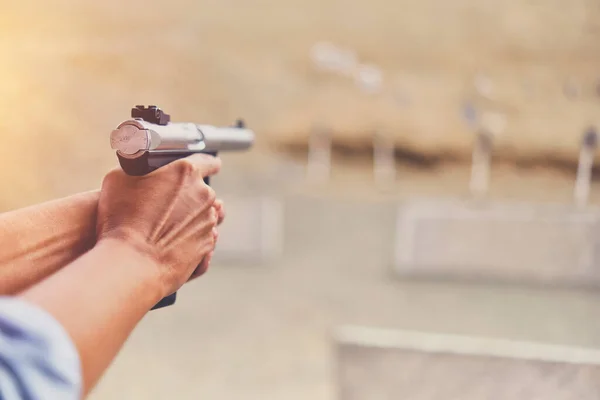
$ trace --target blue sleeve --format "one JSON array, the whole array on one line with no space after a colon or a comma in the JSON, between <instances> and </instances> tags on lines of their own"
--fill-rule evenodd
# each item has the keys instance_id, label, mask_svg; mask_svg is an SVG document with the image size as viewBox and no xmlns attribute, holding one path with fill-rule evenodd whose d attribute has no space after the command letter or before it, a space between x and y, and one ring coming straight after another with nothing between
<instances>
[{"instance_id":1,"label":"blue sleeve","mask_svg":"<svg viewBox=\"0 0 600 400\"><path fill-rule=\"evenodd\" d=\"M45 311L19 299L0 296L0 400L73 400L80 399L82 382L79 355L70 337L58 322Z\"/></svg>"}]
</instances>

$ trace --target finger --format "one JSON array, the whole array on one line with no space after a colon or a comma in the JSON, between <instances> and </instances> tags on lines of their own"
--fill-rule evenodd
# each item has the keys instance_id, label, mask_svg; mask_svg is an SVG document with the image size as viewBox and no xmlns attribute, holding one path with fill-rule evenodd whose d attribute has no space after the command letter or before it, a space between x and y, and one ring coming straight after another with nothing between
<instances>
[{"instance_id":1,"label":"finger","mask_svg":"<svg viewBox=\"0 0 600 400\"><path fill-rule=\"evenodd\" d=\"M198 171L202 177L206 177L211 176L216 174L220 171L221 167L221 158L210 155L201 153L197 153L184 158L198 168Z\"/></svg>"},{"instance_id":2,"label":"finger","mask_svg":"<svg viewBox=\"0 0 600 400\"><path fill-rule=\"evenodd\" d=\"M218 225L220 225L223 221L226 215L223 203L223 201L219 199L218 199L213 203L213 208L214 206L217 212L218 216L217 226Z\"/></svg>"},{"instance_id":3,"label":"finger","mask_svg":"<svg viewBox=\"0 0 600 400\"><path fill-rule=\"evenodd\" d=\"M194 271L188 281L194 279L203 275L208 269L214 253L214 245L212 249L202 260L199 265ZM213 227L212 232L214 244L216 245L217 240L219 235L216 227Z\"/></svg>"},{"instance_id":4,"label":"finger","mask_svg":"<svg viewBox=\"0 0 600 400\"><path fill-rule=\"evenodd\" d=\"M211 251L208 255L204 257L200 264L195 270L188 280L189 281L193 280L205 274L209 268L212 260L213 252Z\"/></svg>"}]
</instances>

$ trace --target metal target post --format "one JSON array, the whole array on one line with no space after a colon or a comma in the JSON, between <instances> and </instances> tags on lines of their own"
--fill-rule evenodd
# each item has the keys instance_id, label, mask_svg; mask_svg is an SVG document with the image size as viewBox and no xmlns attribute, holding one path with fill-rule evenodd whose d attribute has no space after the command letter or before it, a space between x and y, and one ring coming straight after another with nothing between
<instances>
[{"instance_id":1,"label":"metal target post","mask_svg":"<svg viewBox=\"0 0 600 400\"><path fill-rule=\"evenodd\" d=\"M478 110L471 102L467 102L462 109L462 115L470 129L475 132L475 141L473 149L472 158L471 175L469 185L469 189L471 196L476 198L484 196L487 192L489 187L489 181L491 158L492 139L490 134L484 132L481 128L481 123Z\"/></svg>"},{"instance_id":2,"label":"metal target post","mask_svg":"<svg viewBox=\"0 0 600 400\"><path fill-rule=\"evenodd\" d=\"M331 157L332 139L331 130L325 126L325 118L319 114L317 123L313 128L309 139L308 154L307 178L310 183L317 184L325 184L329 181L331 174ZM354 72L356 65L356 55L354 51L346 49L342 49L329 42L319 42L313 46L310 52L310 56L315 67L323 72L334 73L340 74L346 76L351 76Z\"/></svg>"},{"instance_id":3,"label":"metal target post","mask_svg":"<svg viewBox=\"0 0 600 400\"><path fill-rule=\"evenodd\" d=\"M312 184L324 184L329 181L331 173L331 139L330 132L321 125L318 125L313 128L309 139L307 171L307 180Z\"/></svg>"},{"instance_id":4,"label":"metal target post","mask_svg":"<svg viewBox=\"0 0 600 400\"><path fill-rule=\"evenodd\" d=\"M384 190L390 188L393 184L396 178L395 149L393 141L390 136L381 131L377 131L374 136L373 144L374 170L374 175L375 183L380 189Z\"/></svg>"},{"instance_id":5,"label":"metal target post","mask_svg":"<svg viewBox=\"0 0 600 400\"><path fill-rule=\"evenodd\" d=\"M595 127L590 127L583 135L579 159L576 179L574 193L574 201L577 207L584 207L588 202L591 187L592 173L595 152L598 144L598 136Z\"/></svg>"},{"instance_id":6,"label":"metal target post","mask_svg":"<svg viewBox=\"0 0 600 400\"><path fill-rule=\"evenodd\" d=\"M472 157L472 162L471 177L469 187L471 195L476 199L480 199L488 195L489 187L491 164L491 157L493 146L493 137L491 133L483 130L477 134Z\"/></svg>"},{"instance_id":7,"label":"metal target post","mask_svg":"<svg viewBox=\"0 0 600 400\"><path fill-rule=\"evenodd\" d=\"M318 115L310 133L308 144L307 166L306 175L307 181L312 184L324 184L328 182L330 178L331 166L331 141L328 130L325 128L322 115ZM322 72L330 72L336 68L337 62L337 49L335 45L329 42L318 42L310 49L310 57L314 66Z\"/></svg>"},{"instance_id":8,"label":"metal target post","mask_svg":"<svg viewBox=\"0 0 600 400\"><path fill-rule=\"evenodd\" d=\"M463 110L464 117L476 134L472 157L472 166L469 186L470 194L474 198L479 200L488 196L490 185L491 165L495 139L503 133L506 123L506 119L503 114L486 110L479 113L475 106L469 103ZM476 76L474 83L474 87L478 97L487 101L494 100L494 82L486 75L481 73Z\"/></svg>"},{"instance_id":9,"label":"metal target post","mask_svg":"<svg viewBox=\"0 0 600 400\"><path fill-rule=\"evenodd\" d=\"M470 186L471 195L475 198L480 199L487 196L490 187L491 165L495 139L504 131L506 123L505 117L502 113L489 112L485 112L481 115L472 158L472 168Z\"/></svg>"},{"instance_id":10,"label":"metal target post","mask_svg":"<svg viewBox=\"0 0 600 400\"><path fill-rule=\"evenodd\" d=\"M377 129L373 135L373 173L376 186L381 190L386 190L392 187L396 177L395 150L394 142L390 134L382 129ZM382 72L378 67L371 65L360 65L356 73L355 82L360 90L371 97L382 94L383 76Z\"/></svg>"}]
</instances>

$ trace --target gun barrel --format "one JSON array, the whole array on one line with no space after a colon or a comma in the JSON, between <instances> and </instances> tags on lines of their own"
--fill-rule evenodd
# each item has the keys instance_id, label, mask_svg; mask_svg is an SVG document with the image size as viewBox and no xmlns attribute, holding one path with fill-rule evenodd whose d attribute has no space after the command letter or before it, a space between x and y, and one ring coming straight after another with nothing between
<instances>
[{"instance_id":1,"label":"gun barrel","mask_svg":"<svg viewBox=\"0 0 600 400\"><path fill-rule=\"evenodd\" d=\"M182 122L170 123L167 125L158 125L145 122L141 122L145 129L150 132L151 141L150 150L156 149L167 148L174 149L187 148L187 146L198 143L202 140L201 132L199 132L195 124Z\"/></svg>"},{"instance_id":2,"label":"gun barrel","mask_svg":"<svg viewBox=\"0 0 600 400\"><path fill-rule=\"evenodd\" d=\"M111 145L113 149L119 150L120 154L128 158L136 158L142 155L144 151L157 152L205 152L238 151L245 150L251 147L254 141L254 132L248 129L237 127L217 127L209 125L199 125L192 123L170 123L166 125L159 125L138 120L128 120L119 125L111 134Z\"/></svg>"},{"instance_id":3,"label":"gun barrel","mask_svg":"<svg viewBox=\"0 0 600 400\"><path fill-rule=\"evenodd\" d=\"M207 125L197 125L198 130L202 133L206 147L205 146L205 151L213 152L224 151L239 151L249 149L253 144L255 135L251 130L243 128L231 127L218 127Z\"/></svg>"}]
</instances>

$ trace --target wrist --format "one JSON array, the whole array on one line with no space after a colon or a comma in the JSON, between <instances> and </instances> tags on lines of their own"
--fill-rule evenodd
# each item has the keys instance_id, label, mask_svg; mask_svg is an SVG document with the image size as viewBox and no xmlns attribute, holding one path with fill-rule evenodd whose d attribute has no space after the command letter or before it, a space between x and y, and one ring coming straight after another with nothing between
<instances>
[{"instance_id":1,"label":"wrist","mask_svg":"<svg viewBox=\"0 0 600 400\"><path fill-rule=\"evenodd\" d=\"M98 235L98 242L105 242L109 241L112 243L116 243L121 246L128 247L134 250L142 256L152 259L154 264L159 264L159 261L153 246L139 234L135 231L130 229L118 228L102 233Z\"/></svg>"},{"instance_id":2,"label":"wrist","mask_svg":"<svg viewBox=\"0 0 600 400\"><path fill-rule=\"evenodd\" d=\"M97 243L95 248L104 249L114 257L128 261L126 268L128 268L127 272L137 276L138 281L145 286L144 292L148 294L151 301L157 302L168 294L162 278L161 267L159 263L156 259L143 244L131 239L124 239L120 237L110 236L102 237Z\"/></svg>"}]
</instances>

